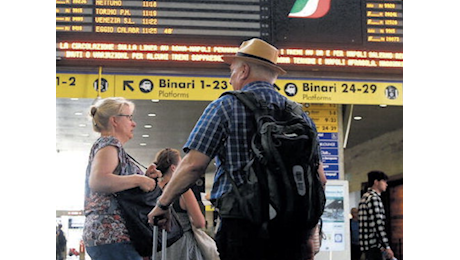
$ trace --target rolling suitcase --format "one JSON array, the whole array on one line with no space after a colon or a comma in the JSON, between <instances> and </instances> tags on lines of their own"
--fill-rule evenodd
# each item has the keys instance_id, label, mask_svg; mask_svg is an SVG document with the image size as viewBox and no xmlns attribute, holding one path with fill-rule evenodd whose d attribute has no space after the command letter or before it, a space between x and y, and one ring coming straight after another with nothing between
<instances>
[{"instance_id":1,"label":"rolling suitcase","mask_svg":"<svg viewBox=\"0 0 460 260\"><path fill-rule=\"evenodd\" d=\"M152 255L152 260L166 260L166 255L167 235L167 231L164 229L162 229L162 234L161 253L161 259L157 259L157 255L158 235L158 219L154 217L153 236Z\"/></svg>"}]
</instances>

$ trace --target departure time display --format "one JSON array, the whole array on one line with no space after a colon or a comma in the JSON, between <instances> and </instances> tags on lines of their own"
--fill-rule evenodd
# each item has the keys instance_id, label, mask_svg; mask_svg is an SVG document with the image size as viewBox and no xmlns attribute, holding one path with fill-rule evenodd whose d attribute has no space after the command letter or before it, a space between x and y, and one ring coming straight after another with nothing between
<instances>
[{"instance_id":1,"label":"departure time display","mask_svg":"<svg viewBox=\"0 0 460 260\"><path fill-rule=\"evenodd\" d=\"M243 1L239 0L233 1L171 1L159 0L155 1L147 0L56 0L56 32L86 32L100 34L133 34L156 35L160 34L173 35L202 35L252 37L262 37L267 35L261 29L262 17L266 17L261 10L259 1Z\"/></svg>"},{"instance_id":2,"label":"departure time display","mask_svg":"<svg viewBox=\"0 0 460 260\"><path fill-rule=\"evenodd\" d=\"M403 0L322 0L310 1L288 0L94 0L56 0L56 55L60 65L81 65L86 63L96 65L141 66L145 64L163 66L196 66L197 63L206 64L222 63L222 55L234 54L242 41L255 37L269 41L280 49L279 64L286 66L291 70L308 68L324 70L333 69L345 70L353 68L376 69L380 72L402 72L403 62L402 46L403 40Z\"/></svg>"}]
</instances>

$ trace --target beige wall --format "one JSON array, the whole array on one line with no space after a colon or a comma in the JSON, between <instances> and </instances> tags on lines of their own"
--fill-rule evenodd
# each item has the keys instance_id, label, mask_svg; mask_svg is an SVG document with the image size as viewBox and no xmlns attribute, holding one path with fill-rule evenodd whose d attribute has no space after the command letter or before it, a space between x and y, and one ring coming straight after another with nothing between
<instances>
[{"instance_id":1,"label":"beige wall","mask_svg":"<svg viewBox=\"0 0 460 260\"><path fill-rule=\"evenodd\" d=\"M345 180L349 180L349 192L360 191L362 182L367 182L367 173L372 170L380 170L385 172L390 177L396 175L402 175L403 171L403 128L390 132L359 145L351 148L344 149L345 173Z\"/></svg>"}]
</instances>

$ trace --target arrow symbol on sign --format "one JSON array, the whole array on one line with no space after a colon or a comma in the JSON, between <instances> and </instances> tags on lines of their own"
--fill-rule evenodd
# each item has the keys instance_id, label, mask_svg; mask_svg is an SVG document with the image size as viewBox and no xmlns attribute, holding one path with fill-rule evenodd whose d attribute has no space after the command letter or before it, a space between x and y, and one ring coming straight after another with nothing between
<instances>
[{"instance_id":1,"label":"arrow symbol on sign","mask_svg":"<svg viewBox=\"0 0 460 260\"><path fill-rule=\"evenodd\" d=\"M125 81L123 81L123 89L125 92L126 88L128 88L132 91L134 91L134 89L130 84L134 83L132 82L134 81L127 80Z\"/></svg>"}]
</instances>

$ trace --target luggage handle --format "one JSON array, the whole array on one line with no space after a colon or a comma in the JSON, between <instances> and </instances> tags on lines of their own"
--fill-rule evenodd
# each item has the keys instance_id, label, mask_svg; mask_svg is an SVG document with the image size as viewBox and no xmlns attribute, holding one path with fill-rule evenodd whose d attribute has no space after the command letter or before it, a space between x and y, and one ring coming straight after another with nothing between
<instances>
[{"instance_id":1,"label":"luggage handle","mask_svg":"<svg viewBox=\"0 0 460 260\"><path fill-rule=\"evenodd\" d=\"M157 254L158 234L158 220L159 222L160 218L153 218L153 236L152 255L152 260L156 260ZM162 229L162 235L161 254L161 260L166 260L166 253L167 237L167 233L165 229Z\"/></svg>"}]
</instances>

